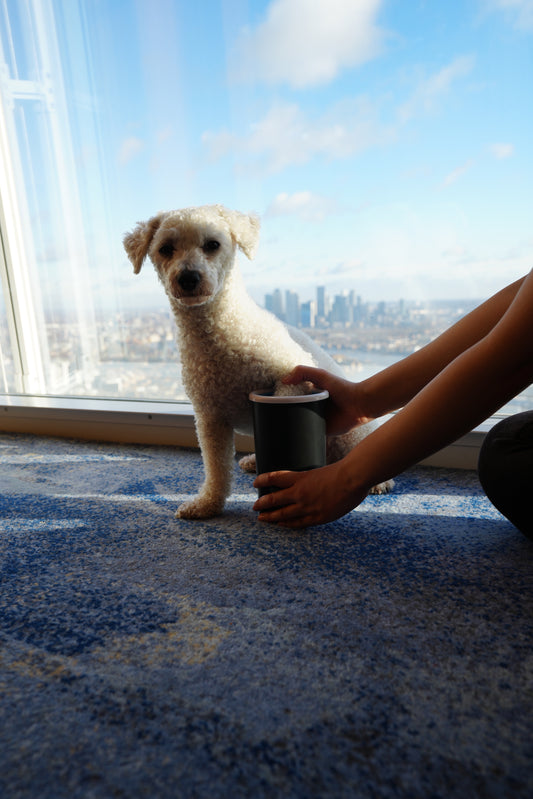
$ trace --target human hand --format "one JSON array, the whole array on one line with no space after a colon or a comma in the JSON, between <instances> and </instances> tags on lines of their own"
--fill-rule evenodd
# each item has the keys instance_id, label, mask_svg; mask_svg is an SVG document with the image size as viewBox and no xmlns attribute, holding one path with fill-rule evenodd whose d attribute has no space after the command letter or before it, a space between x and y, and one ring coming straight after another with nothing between
<instances>
[{"instance_id":1,"label":"human hand","mask_svg":"<svg viewBox=\"0 0 533 799\"><path fill-rule=\"evenodd\" d=\"M373 417L368 415L364 408L366 402L362 384L354 383L323 369L307 366L297 366L294 370L283 378L283 383L289 385L295 385L308 380L319 389L326 389L330 395L327 407L326 415L327 435L340 435L347 432L356 426L369 422Z\"/></svg>"},{"instance_id":2,"label":"human hand","mask_svg":"<svg viewBox=\"0 0 533 799\"><path fill-rule=\"evenodd\" d=\"M355 488L349 484L342 460L327 466L304 472L294 472L284 471L265 473L258 476L254 482L255 488L276 487L280 490L261 496L252 507L259 513L259 520L277 524L294 529L324 524L339 518L347 513L361 503L368 493L367 489Z\"/></svg>"}]
</instances>

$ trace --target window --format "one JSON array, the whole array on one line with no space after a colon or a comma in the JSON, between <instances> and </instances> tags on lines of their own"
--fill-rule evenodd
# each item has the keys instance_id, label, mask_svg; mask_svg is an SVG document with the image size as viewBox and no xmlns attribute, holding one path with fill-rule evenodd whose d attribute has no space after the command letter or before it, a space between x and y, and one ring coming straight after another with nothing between
<instances>
[{"instance_id":1,"label":"window","mask_svg":"<svg viewBox=\"0 0 533 799\"><path fill-rule=\"evenodd\" d=\"M475 303L530 269L532 200L531 14L528 3L481 0L459 4L412 4L341 0L274 0L186 2L182 0L4 0L0 6L0 257L0 383L5 394L183 400L172 318L150 264L135 278L120 243L124 232L161 209L216 202L262 214L263 236L257 260L242 264L248 288L259 303L306 329L336 356L356 380L422 345ZM508 410L532 406L532 390L513 402Z\"/></svg>"}]
</instances>

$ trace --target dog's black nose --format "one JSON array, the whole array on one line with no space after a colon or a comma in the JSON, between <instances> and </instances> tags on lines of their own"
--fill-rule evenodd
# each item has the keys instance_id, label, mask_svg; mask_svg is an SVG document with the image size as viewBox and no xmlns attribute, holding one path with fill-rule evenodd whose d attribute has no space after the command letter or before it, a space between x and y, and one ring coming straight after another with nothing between
<instances>
[{"instance_id":1,"label":"dog's black nose","mask_svg":"<svg viewBox=\"0 0 533 799\"><path fill-rule=\"evenodd\" d=\"M181 273L178 279L178 283L181 288L185 291L192 291L199 286L201 279L201 273L195 270L191 270L187 269Z\"/></svg>"}]
</instances>

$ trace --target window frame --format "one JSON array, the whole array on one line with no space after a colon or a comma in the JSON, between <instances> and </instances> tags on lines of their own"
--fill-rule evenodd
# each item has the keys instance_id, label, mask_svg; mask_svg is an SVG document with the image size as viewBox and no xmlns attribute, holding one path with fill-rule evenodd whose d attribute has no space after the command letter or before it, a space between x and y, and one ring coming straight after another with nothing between
<instances>
[{"instance_id":1,"label":"window frame","mask_svg":"<svg viewBox=\"0 0 533 799\"><path fill-rule=\"evenodd\" d=\"M46 369L50 359L42 332L42 303L36 295L35 266L22 233L29 228L27 203L22 202L17 190L23 174L24 155L11 149L14 121L9 109L0 103L0 271L3 287L11 350L16 363L14 393L0 395L0 430L9 433L27 433L130 443L197 446L192 406L185 402L83 397L74 395L46 395ZM11 97L25 104L39 102L45 107L54 104L54 122L48 131L53 153L53 167L61 186L62 207L72 216L72 230L80 231L81 210L76 189L72 182L74 159L70 148L65 148L59 127L68 129L70 124L62 69L56 64L58 35L53 16L53 3L36 3L31 6L32 20L33 50L39 63L38 78L18 74L0 76L10 83ZM485 433L499 417L495 416L451 445L425 460L425 464L458 468L475 468L478 452ZM75 298L79 313L79 330L87 348L83 362L92 363L93 351L90 328L94 315L83 289L84 265L71 257L79 285ZM244 436L235 436L238 451L252 451L253 438ZM52 95L42 76L54 73L58 78ZM54 390L66 391L63 385Z\"/></svg>"}]
</instances>

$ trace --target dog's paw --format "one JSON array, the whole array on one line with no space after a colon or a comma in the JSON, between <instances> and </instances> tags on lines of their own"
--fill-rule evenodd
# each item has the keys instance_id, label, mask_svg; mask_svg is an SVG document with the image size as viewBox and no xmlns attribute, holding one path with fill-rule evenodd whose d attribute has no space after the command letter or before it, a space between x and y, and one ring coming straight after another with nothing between
<instances>
[{"instance_id":1,"label":"dog's paw","mask_svg":"<svg viewBox=\"0 0 533 799\"><path fill-rule=\"evenodd\" d=\"M241 458L238 462L239 466L244 472L251 473L256 473L256 454L251 454Z\"/></svg>"},{"instance_id":2,"label":"dog's paw","mask_svg":"<svg viewBox=\"0 0 533 799\"><path fill-rule=\"evenodd\" d=\"M207 519L221 514L225 503L215 502L211 499L206 498L199 495L192 499L181 504L176 512L176 518L185 519Z\"/></svg>"},{"instance_id":3,"label":"dog's paw","mask_svg":"<svg viewBox=\"0 0 533 799\"><path fill-rule=\"evenodd\" d=\"M387 494L393 490L394 484L394 480L388 480L375 486L371 489L369 493L375 495Z\"/></svg>"}]
</instances>

